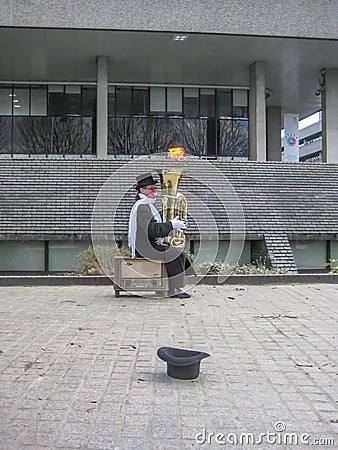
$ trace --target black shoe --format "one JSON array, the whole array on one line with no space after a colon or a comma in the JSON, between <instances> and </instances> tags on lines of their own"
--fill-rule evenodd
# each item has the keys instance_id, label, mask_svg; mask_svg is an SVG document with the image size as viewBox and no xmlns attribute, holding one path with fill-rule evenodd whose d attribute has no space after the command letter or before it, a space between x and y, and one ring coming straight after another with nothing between
<instances>
[{"instance_id":1,"label":"black shoe","mask_svg":"<svg viewBox=\"0 0 338 450\"><path fill-rule=\"evenodd\" d=\"M184 299L191 298L191 295L185 292L181 292L173 296L176 298Z\"/></svg>"},{"instance_id":2,"label":"black shoe","mask_svg":"<svg viewBox=\"0 0 338 450\"><path fill-rule=\"evenodd\" d=\"M191 298L191 295L185 292L178 288L176 288L175 287L174 292L171 296L173 297L182 299Z\"/></svg>"}]
</instances>

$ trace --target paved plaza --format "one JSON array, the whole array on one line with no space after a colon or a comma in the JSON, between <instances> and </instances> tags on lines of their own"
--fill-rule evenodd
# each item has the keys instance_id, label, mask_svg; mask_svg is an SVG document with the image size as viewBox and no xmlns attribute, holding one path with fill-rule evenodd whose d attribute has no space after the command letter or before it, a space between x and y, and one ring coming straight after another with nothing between
<instances>
[{"instance_id":1,"label":"paved plaza","mask_svg":"<svg viewBox=\"0 0 338 450\"><path fill-rule=\"evenodd\" d=\"M27 287L0 287L0 449L29 449L170 450L189 449L281 449L334 448L337 443L338 416L336 390L336 342L338 285L332 284L303 284L272 286L244 286L245 290L236 290L237 286L224 284L215 286L200 285L192 289L193 298L186 300L135 297L124 295L116 299L110 286ZM172 346L206 351L212 356L201 361L201 374L196 380L185 381L167 377L165 363L157 357L156 350L162 346Z\"/></svg>"}]
</instances>

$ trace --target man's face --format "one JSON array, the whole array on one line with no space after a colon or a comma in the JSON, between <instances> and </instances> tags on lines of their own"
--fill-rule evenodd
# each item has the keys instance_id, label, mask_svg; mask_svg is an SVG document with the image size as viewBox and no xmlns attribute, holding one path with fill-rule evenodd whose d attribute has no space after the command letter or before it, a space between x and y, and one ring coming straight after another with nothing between
<instances>
[{"instance_id":1,"label":"man's face","mask_svg":"<svg viewBox=\"0 0 338 450\"><path fill-rule=\"evenodd\" d=\"M140 188L140 192L147 196L147 197L154 198L155 198L156 194L156 187L153 183L152 185L150 185L143 187Z\"/></svg>"}]
</instances>

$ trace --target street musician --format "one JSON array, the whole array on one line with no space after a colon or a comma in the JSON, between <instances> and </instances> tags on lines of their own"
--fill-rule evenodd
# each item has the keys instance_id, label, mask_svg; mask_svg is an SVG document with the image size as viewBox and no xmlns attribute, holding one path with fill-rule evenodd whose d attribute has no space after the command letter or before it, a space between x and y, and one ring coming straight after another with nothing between
<instances>
[{"instance_id":1,"label":"street musician","mask_svg":"<svg viewBox=\"0 0 338 450\"><path fill-rule=\"evenodd\" d=\"M131 211L129 220L128 243L131 253L131 258L140 257L153 260L160 260L164 262L167 271L169 282L169 296L183 299L190 298L191 295L184 291L185 281L185 275L195 275L190 259L182 247L175 247L165 242L165 238L171 235L174 229L182 231L186 229L186 223L176 216L171 220L163 222L161 214L155 206L157 191L156 182L150 172L136 177L137 183L135 187L137 191L136 199Z\"/></svg>"}]
</instances>

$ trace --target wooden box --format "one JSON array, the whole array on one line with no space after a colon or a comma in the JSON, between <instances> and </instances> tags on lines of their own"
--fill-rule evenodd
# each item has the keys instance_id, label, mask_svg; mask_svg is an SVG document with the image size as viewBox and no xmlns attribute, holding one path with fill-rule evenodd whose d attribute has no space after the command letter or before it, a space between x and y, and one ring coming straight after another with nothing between
<instances>
[{"instance_id":1,"label":"wooden box","mask_svg":"<svg viewBox=\"0 0 338 450\"><path fill-rule=\"evenodd\" d=\"M154 291L161 296L168 296L169 285L165 266L163 262L159 261L148 260L143 258L137 258L133 259L128 257L116 256L114 260L114 285L115 297L119 297L120 291L139 292Z\"/></svg>"}]
</instances>

